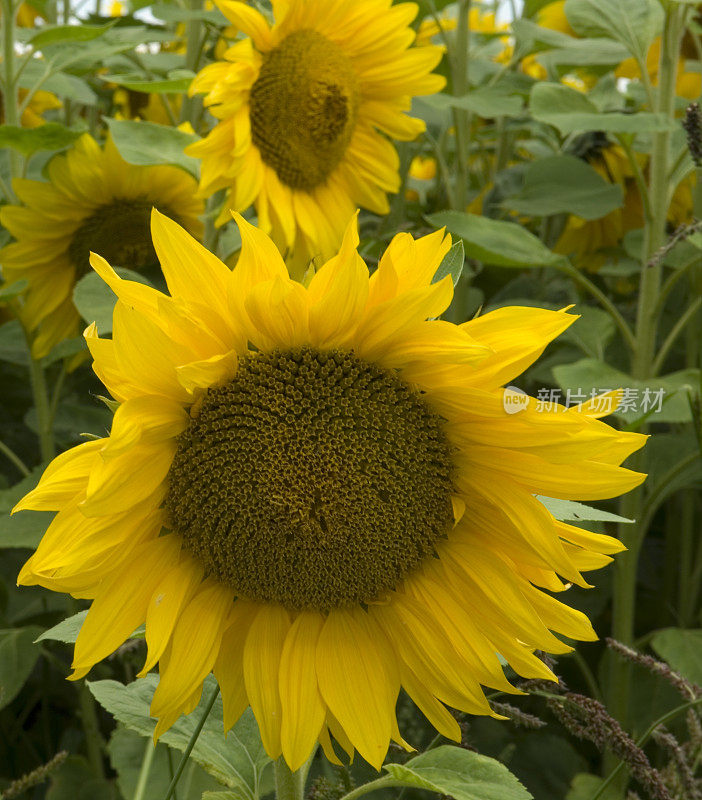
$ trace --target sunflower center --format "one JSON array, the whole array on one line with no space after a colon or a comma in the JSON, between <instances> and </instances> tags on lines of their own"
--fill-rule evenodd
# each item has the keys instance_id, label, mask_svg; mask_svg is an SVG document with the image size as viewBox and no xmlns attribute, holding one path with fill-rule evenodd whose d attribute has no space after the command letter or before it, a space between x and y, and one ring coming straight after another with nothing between
<instances>
[{"instance_id":1,"label":"sunflower center","mask_svg":"<svg viewBox=\"0 0 702 800\"><path fill-rule=\"evenodd\" d=\"M292 188L308 191L323 183L341 160L350 141L356 118L359 99L355 72L344 51L321 34L311 30L301 30L288 35L278 47L266 54L257 79L250 92L250 115L252 140L259 150L263 161L274 170L281 181Z\"/></svg>"},{"instance_id":2,"label":"sunflower center","mask_svg":"<svg viewBox=\"0 0 702 800\"><path fill-rule=\"evenodd\" d=\"M238 595L262 601L279 603L289 608L323 610L371 601L382 596L434 551L435 542L446 535L452 523L452 458L441 418L427 407L421 395L389 372L343 351L322 352L305 347L284 352L250 355L240 360L236 377L225 386L209 389L196 416L181 436L170 472L166 505L172 527L210 575L233 588Z\"/></svg>"},{"instance_id":3,"label":"sunflower center","mask_svg":"<svg viewBox=\"0 0 702 800\"><path fill-rule=\"evenodd\" d=\"M86 219L73 235L68 251L69 258L76 268L79 276L90 272L89 256L90 252L96 252L113 265L138 269L157 264L158 260L154 250L150 233L150 220L153 203L143 200L116 200L97 209L94 214ZM167 208L159 208L163 213L172 216Z\"/></svg>"}]
</instances>

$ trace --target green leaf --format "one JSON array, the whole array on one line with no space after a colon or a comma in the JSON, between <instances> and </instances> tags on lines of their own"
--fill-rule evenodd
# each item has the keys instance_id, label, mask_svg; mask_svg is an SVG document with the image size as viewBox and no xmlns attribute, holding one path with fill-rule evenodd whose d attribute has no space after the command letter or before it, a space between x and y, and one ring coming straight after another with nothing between
<instances>
[{"instance_id":1,"label":"green leaf","mask_svg":"<svg viewBox=\"0 0 702 800\"><path fill-rule=\"evenodd\" d=\"M603 782L602 778L598 776L585 773L579 773L574 778L565 800L591 800ZM616 787L609 786L600 797L603 800L619 800L620 795Z\"/></svg>"},{"instance_id":2,"label":"green leaf","mask_svg":"<svg viewBox=\"0 0 702 800\"><path fill-rule=\"evenodd\" d=\"M153 748L153 742L119 725L113 733L107 746L107 750L112 766L117 773L117 785L124 799L134 797L146 748ZM169 765L169 749L160 742L154 751L144 795L145 798L161 798L165 796L171 780L171 771ZM189 762L178 785L178 800L200 800L204 791L217 789L220 785L217 781L206 773L195 762ZM180 756L172 753L172 764L177 764Z\"/></svg>"},{"instance_id":3,"label":"green leaf","mask_svg":"<svg viewBox=\"0 0 702 800\"><path fill-rule=\"evenodd\" d=\"M26 548L35 549L54 517L54 512L25 510L14 515L4 514L0 517L0 548Z\"/></svg>"},{"instance_id":4,"label":"green leaf","mask_svg":"<svg viewBox=\"0 0 702 800\"><path fill-rule=\"evenodd\" d=\"M65 358L70 358L79 353L87 350L87 345L83 336L79 336L63 340L53 347L49 354L42 359L43 366L46 367Z\"/></svg>"},{"instance_id":5,"label":"green leaf","mask_svg":"<svg viewBox=\"0 0 702 800\"><path fill-rule=\"evenodd\" d=\"M184 154L183 151L186 146L198 140L198 137L168 126L142 121L128 121L105 118L116 146L125 161L132 164L143 165L169 164L181 167L197 178L199 174L199 161Z\"/></svg>"},{"instance_id":6,"label":"green leaf","mask_svg":"<svg viewBox=\"0 0 702 800\"><path fill-rule=\"evenodd\" d=\"M451 275L454 287L457 285L463 271L465 260L463 241L459 241L453 244L446 255L442 260L432 280L432 283L437 283L448 275Z\"/></svg>"},{"instance_id":7,"label":"green leaf","mask_svg":"<svg viewBox=\"0 0 702 800\"><path fill-rule=\"evenodd\" d=\"M59 641L65 643L75 643L81 627L89 611L85 610L75 614L42 633L36 640L38 642L44 640L50 640Z\"/></svg>"},{"instance_id":8,"label":"green leaf","mask_svg":"<svg viewBox=\"0 0 702 800\"><path fill-rule=\"evenodd\" d=\"M524 181L521 191L503 202L503 206L516 212L533 216L546 216L562 213L570 213L588 220L601 218L623 204L623 194L620 185L607 182L593 167L581 159L568 155L561 155L536 160L524 170Z\"/></svg>"},{"instance_id":9,"label":"green leaf","mask_svg":"<svg viewBox=\"0 0 702 800\"><path fill-rule=\"evenodd\" d=\"M230 788L237 790L239 800L255 800L272 789L270 764L271 760L265 752L252 711L248 709L225 738L223 734L222 700L218 697L192 752L192 758L210 774ZM159 679L156 675L151 674L126 686L111 680L87 683L97 701L121 723L143 736L151 737L157 722L149 716L150 701ZM214 676L207 676L200 705L188 716L183 716L161 737L161 741L171 747L184 751L216 686Z\"/></svg>"},{"instance_id":10,"label":"green leaf","mask_svg":"<svg viewBox=\"0 0 702 800\"><path fill-rule=\"evenodd\" d=\"M84 23L77 25L46 26L29 40L36 50L46 46L66 42L83 42L92 40L102 36L116 24L117 19L104 25L88 25Z\"/></svg>"},{"instance_id":11,"label":"green leaf","mask_svg":"<svg viewBox=\"0 0 702 800\"><path fill-rule=\"evenodd\" d=\"M565 135L578 131L604 131L616 133L648 133L675 129L675 122L664 114L641 112L628 114L621 112L600 112L594 104L581 92L564 85L544 82L537 82L532 88L529 107L532 115L536 120L553 126Z\"/></svg>"},{"instance_id":12,"label":"green leaf","mask_svg":"<svg viewBox=\"0 0 702 800\"><path fill-rule=\"evenodd\" d=\"M645 381L639 381L598 359L588 358L571 363L561 364L553 368L553 375L558 385L566 392L571 392L571 401L583 399L594 391L598 393L621 388L628 392L624 407L611 412L628 423L633 423L650 413L649 422L687 422L691 420L688 392L696 396L699 392L700 372L695 369L682 370L665 376Z\"/></svg>"},{"instance_id":13,"label":"green leaf","mask_svg":"<svg viewBox=\"0 0 702 800\"><path fill-rule=\"evenodd\" d=\"M549 511L557 520L564 521L603 521L621 523L632 523L635 521L609 512L603 511L578 502L553 498L537 495L536 497Z\"/></svg>"},{"instance_id":14,"label":"green leaf","mask_svg":"<svg viewBox=\"0 0 702 800\"><path fill-rule=\"evenodd\" d=\"M101 76L102 80L106 82L114 83L136 92L161 94L170 93L182 93L187 91L195 75L191 70L179 69L171 72L167 79L145 81L133 76L117 75L112 74Z\"/></svg>"},{"instance_id":15,"label":"green leaf","mask_svg":"<svg viewBox=\"0 0 702 800\"><path fill-rule=\"evenodd\" d=\"M583 306L576 309L581 317L561 335L559 341L573 343L583 351L585 355L600 359L604 359L605 350L617 330L611 315L602 309L591 306Z\"/></svg>"},{"instance_id":16,"label":"green leaf","mask_svg":"<svg viewBox=\"0 0 702 800\"><path fill-rule=\"evenodd\" d=\"M467 94L459 97L443 94L437 94L424 98L426 103L442 110L453 107L469 111L483 118L492 118L500 116L515 116L521 113L523 105L522 98L506 87L478 87Z\"/></svg>"},{"instance_id":17,"label":"green leaf","mask_svg":"<svg viewBox=\"0 0 702 800\"><path fill-rule=\"evenodd\" d=\"M12 320L0 326L0 361L4 361L21 366L29 366L29 355L26 340L21 325L18 320Z\"/></svg>"},{"instance_id":18,"label":"green leaf","mask_svg":"<svg viewBox=\"0 0 702 800\"><path fill-rule=\"evenodd\" d=\"M219 27L223 27L230 24L225 16L217 9L210 10L200 9L185 9L175 5L156 4L151 7L151 12L156 18L169 22L185 22L193 20L203 20Z\"/></svg>"},{"instance_id":19,"label":"green leaf","mask_svg":"<svg viewBox=\"0 0 702 800\"><path fill-rule=\"evenodd\" d=\"M655 38L662 33L664 18L664 12L659 0L618 0L614 3L610 0L565 0L565 13L569 23L578 35L585 36L602 37L619 41L637 60L644 61L649 48Z\"/></svg>"},{"instance_id":20,"label":"green leaf","mask_svg":"<svg viewBox=\"0 0 702 800\"><path fill-rule=\"evenodd\" d=\"M85 105L97 105L97 96L84 80L76 76L60 72L53 74L48 78L46 78L48 68L44 62L38 59L31 59L21 73L18 83L21 88L30 89L40 81L44 81L41 89L51 92L61 98L73 100Z\"/></svg>"},{"instance_id":21,"label":"green leaf","mask_svg":"<svg viewBox=\"0 0 702 800\"><path fill-rule=\"evenodd\" d=\"M9 284L3 285L0 289L0 303L3 303L13 299L20 295L28 286L28 282L26 279L22 279ZM0 137L3 132L3 128L0 128Z\"/></svg>"},{"instance_id":22,"label":"green leaf","mask_svg":"<svg viewBox=\"0 0 702 800\"><path fill-rule=\"evenodd\" d=\"M76 284L73 291L73 301L78 311L87 323L96 322L100 336L112 332L112 316L117 297L105 282L95 272L90 272L82 277ZM147 285L151 285L141 274L122 267L115 267L115 270L120 277Z\"/></svg>"},{"instance_id":23,"label":"green leaf","mask_svg":"<svg viewBox=\"0 0 702 800\"><path fill-rule=\"evenodd\" d=\"M34 626L29 626L20 628L0 630L0 709L8 705L20 691L32 670L40 653L40 648L35 646L34 641L37 635L41 632L41 628Z\"/></svg>"},{"instance_id":24,"label":"green leaf","mask_svg":"<svg viewBox=\"0 0 702 800\"><path fill-rule=\"evenodd\" d=\"M493 265L509 267L532 267L555 266L563 264L565 260L563 256L553 253L535 236L521 226L515 223L495 220L478 215L454 211L442 211L425 217L436 229L445 226L450 233L461 238L466 246L466 256Z\"/></svg>"},{"instance_id":25,"label":"green leaf","mask_svg":"<svg viewBox=\"0 0 702 800\"><path fill-rule=\"evenodd\" d=\"M702 686L702 629L685 629L669 628L655 633L651 641L652 646L656 653L669 664L671 668L693 683Z\"/></svg>"},{"instance_id":26,"label":"green leaf","mask_svg":"<svg viewBox=\"0 0 702 800\"><path fill-rule=\"evenodd\" d=\"M491 758L454 746L441 746L410 760L404 764L387 764L383 767L393 778L404 786L423 789L449 796L455 800L529 800L533 797L518 780L503 764Z\"/></svg>"}]
</instances>

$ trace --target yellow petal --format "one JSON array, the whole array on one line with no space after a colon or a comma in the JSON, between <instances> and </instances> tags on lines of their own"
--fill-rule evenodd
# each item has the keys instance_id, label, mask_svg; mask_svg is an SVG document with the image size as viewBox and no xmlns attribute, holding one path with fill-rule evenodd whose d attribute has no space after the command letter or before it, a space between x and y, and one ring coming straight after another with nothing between
<instances>
[{"instance_id":1,"label":"yellow petal","mask_svg":"<svg viewBox=\"0 0 702 800\"><path fill-rule=\"evenodd\" d=\"M99 452L105 445L105 439L98 439L81 444L57 456L45 470L36 488L31 491L13 507L12 513L25 509L38 510L57 510L87 486L89 473L95 463Z\"/></svg>"},{"instance_id":2,"label":"yellow petal","mask_svg":"<svg viewBox=\"0 0 702 800\"><path fill-rule=\"evenodd\" d=\"M221 689L223 706L223 721L225 734L235 724L249 704L245 683L243 661L246 638L250 627L258 611L258 605L239 599L235 603L227 622L220 649L213 671Z\"/></svg>"},{"instance_id":3,"label":"yellow petal","mask_svg":"<svg viewBox=\"0 0 702 800\"><path fill-rule=\"evenodd\" d=\"M237 355L233 350L223 354L213 356L208 359L194 362L176 367L176 373L178 381L188 392L193 393L198 389L205 389L219 385L231 379L236 373L238 361Z\"/></svg>"},{"instance_id":4,"label":"yellow petal","mask_svg":"<svg viewBox=\"0 0 702 800\"><path fill-rule=\"evenodd\" d=\"M243 665L246 689L253 712L259 725L262 741L269 756L275 759L281 755L281 722L282 710L278 683L282 653L286 636L290 626L288 614L281 606L265 604L261 606L249 630L245 645Z\"/></svg>"},{"instance_id":5,"label":"yellow petal","mask_svg":"<svg viewBox=\"0 0 702 800\"><path fill-rule=\"evenodd\" d=\"M399 681L395 657L382 631L363 609L335 609L330 612L319 637L316 660L318 681L322 697L358 752L376 769L380 769L387 752L392 732Z\"/></svg>"},{"instance_id":6,"label":"yellow petal","mask_svg":"<svg viewBox=\"0 0 702 800\"><path fill-rule=\"evenodd\" d=\"M301 612L294 621L286 637L280 661L279 686L282 709L281 744L283 755L290 768L295 771L307 760L315 744L325 719L326 710L319 691L315 666L317 642L324 622L323 616L316 612Z\"/></svg>"},{"instance_id":7,"label":"yellow petal","mask_svg":"<svg viewBox=\"0 0 702 800\"><path fill-rule=\"evenodd\" d=\"M251 321L260 335L252 334L252 341L258 347L267 349L271 346L289 348L309 343L308 309L307 292L302 285L289 279L277 278L271 281L257 284L250 292L245 302L245 308Z\"/></svg>"}]
</instances>

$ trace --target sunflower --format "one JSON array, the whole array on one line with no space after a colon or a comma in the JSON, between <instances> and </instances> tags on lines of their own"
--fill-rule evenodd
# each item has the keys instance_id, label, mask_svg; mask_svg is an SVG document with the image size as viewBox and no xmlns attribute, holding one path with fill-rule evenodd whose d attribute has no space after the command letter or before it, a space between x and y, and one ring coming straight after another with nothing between
<instances>
[{"instance_id":1,"label":"sunflower","mask_svg":"<svg viewBox=\"0 0 702 800\"><path fill-rule=\"evenodd\" d=\"M440 47L411 47L416 35L408 25L418 12L415 3L390 4L390 0L362 0L353 4L339 0L273 0L275 23L271 27L260 13L239 0L218 0L217 5L232 24L247 36L225 52L224 59L205 67L192 83L190 93L207 93L204 102L219 122L206 138L189 146L186 153L202 159L201 191L205 196L224 188L228 195L218 223L230 220L228 209L243 210L255 203L260 228L270 233L281 251L298 253L301 260L319 256L329 258L339 246L345 225L358 204L381 215L389 212L386 193L399 191L398 156L389 138L411 140L424 130L425 122L405 116L413 96L436 92L444 86L444 78L430 73L442 56Z\"/></svg>"},{"instance_id":2,"label":"sunflower","mask_svg":"<svg viewBox=\"0 0 702 800\"><path fill-rule=\"evenodd\" d=\"M20 317L29 331L36 331L32 352L35 358L43 358L59 341L78 334L79 317L72 301L72 292L76 281L90 270L89 253L97 250L116 264L139 270L157 265L149 234L149 217L153 205L167 212L194 234L200 234L202 227L198 219L203 210L203 203L195 197L197 181L181 169L170 166L133 166L123 160L110 137L102 147L88 134L84 134L71 150L52 159L48 168L50 182L16 179L12 185L23 206L6 205L0 211L0 221L16 240L0 250L0 260L7 283L26 278L28 284Z\"/></svg>"},{"instance_id":3,"label":"sunflower","mask_svg":"<svg viewBox=\"0 0 702 800\"><path fill-rule=\"evenodd\" d=\"M618 466L646 437L617 431L598 420L595 403L540 413L534 399L519 395L523 410L507 415L504 385L538 357L547 344L577 318L572 314L532 308L503 308L458 326L438 319L454 294L450 277L431 282L451 243L442 230L416 240L406 233L394 237L372 278L358 254L355 221L347 227L340 250L304 285L290 280L281 255L267 236L237 216L243 245L233 272L164 215L153 212L153 242L171 295L120 278L102 257L91 256L91 265L117 295L112 340L100 339L91 325L85 333L96 373L119 404L109 436L81 444L54 459L38 484L15 508L59 511L17 580L94 600L75 644L72 679L83 677L145 621L148 651L141 676L160 663L160 680L151 705L157 737L198 703L205 677L212 669L221 689L227 730L250 704L268 754L298 769L319 741L331 761L338 761L329 736L379 769L391 739L405 745L396 723L395 706L401 686L441 734L459 740L461 730L446 705L474 714L492 714L480 686L511 692L498 653L524 678L554 678L533 650L571 651L552 631L577 639L597 638L587 618L546 593L587 584L580 572L603 567L622 546L618 540L557 521L534 495L589 499L612 497L639 485L644 476Z\"/></svg>"}]
</instances>

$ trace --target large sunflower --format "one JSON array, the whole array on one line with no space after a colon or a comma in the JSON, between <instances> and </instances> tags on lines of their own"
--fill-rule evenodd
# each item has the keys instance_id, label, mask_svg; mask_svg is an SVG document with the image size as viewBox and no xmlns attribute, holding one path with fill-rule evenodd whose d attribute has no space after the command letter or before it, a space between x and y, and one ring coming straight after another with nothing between
<instances>
[{"instance_id":1,"label":"large sunflower","mask_svg":"<svg viewBox=\"0 0 702 800\"><path fill-rule=\"evenodd\" d=\"M33 344L33 357L44 357L60 340L78 334L79 316L72 302L73 286L80 277L90 271L89 253L96 250L116 265L142 270L158 264L149 233L149 216L154 206L178 220L193 234L200 235L203 226L198 218L205 208L195 196L197 181L182 169L171 166L135 166L124 161L110 137L102 147L88 134L84 134L70 151L52 159L48 168L49 182L16 178L12 185L23 206L6 205L0 211L0 221L16 240L0 250L0 261L5 281L12 282L22 279L28 280L21 316L26 328L36 332Z\"/></svg>"},{"instance_id":2,"label":"large sunflower","mask_svg":"<svg viewBox=\"0 0 702 800\"><path fill-rule=\"evenodd\" d=\"M204 68L192 83L191 93L206 92L205 103L219 122L206 138L188 147L187 153L202 159L201 190L206 196L222 188L228 191L220 222L228 220L230 208L241 212L255 202L259 227L270 233L281 250L305 257L330 257L338 247L347 221L359 205L383 215L389 211L386 193L399 191L398 156L389 138L411 140L424 130L424 121L405 116L413 96L437 92L444 84L444 78L430 73L443 55L439 46L411 47L416 36L409 24L418 11L415 3L391 4L391 0L362 0L352 3L338 0L273 0L275 23L271 26L259 12L238 0L217 0L217 5L233 25L248 36L224 52L224 59Z\"/></svg>"},{"instance_id":3,"label":"large sunflower","mask_svg":"<svg viewBox=\"0 0 702 800\"><path fill-rule=\"evenodd\" d=\"M213 669L222 691L227 729L250 704L268 753L298 768L318 741L334 761L329 735L379 768L391 739L402 743L394 711L401 685L440 733L458 739L460 730L446 705L474 714L492 713L479 685L511 692L497 654L525 678L553 676L533 650L571 651L552 631L577 639L596 639L588 619L541 589L559 593L570 583L587 586L580 572L601 567L621 548L619 541L557 521L534 495L592 500L617 495L639 484L644 476L618 466L646 437L617 431L598 421L595 403L549 413L525 396L522 412L506 414L503 386L531 363L576 316L533 308L504 308L458 326L437 319L453 298L451 278L431 282L450 243L441 231L415 241L408 233L395 236L372 277L358 254L355 223L348 227L339 253L325 263L306 286L292 281L271 239L238 217L244 247L233 272L165 216L153 213L153 239L171 295L119 278L104 259L94 255L90 263L117 295L112 340L98 338L93 325L85 333L97 373L119 405L109 436L80 445L54 459L37 486L14 509L57 510L55 518L18 580L94 600L75 644L73 679L82 677L145 621L148 651L142 675L160 663L160 680L151 707L159 735L197 704L205 676Z\"/></svg>"}]
</instances>

